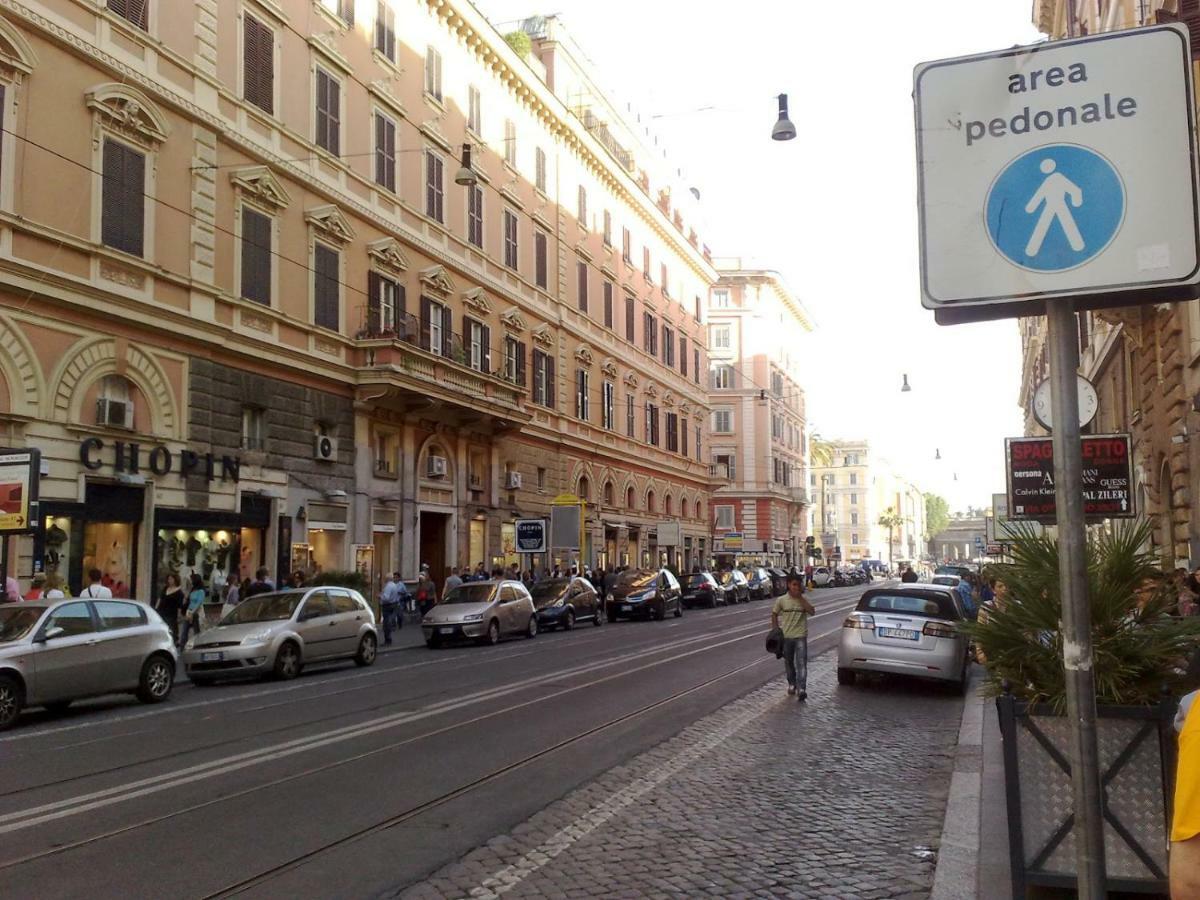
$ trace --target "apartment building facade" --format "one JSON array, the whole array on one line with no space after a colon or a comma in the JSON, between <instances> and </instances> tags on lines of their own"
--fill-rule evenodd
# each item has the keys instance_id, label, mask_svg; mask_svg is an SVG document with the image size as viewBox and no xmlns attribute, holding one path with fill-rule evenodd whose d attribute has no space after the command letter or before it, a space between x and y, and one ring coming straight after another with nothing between
<instances>
[{"instance_id":1,"label":"apartment building facade","mask_svg":"<svg viewBox=\"0 0 1200 900\"><path fill-rule=\"evenodd\" d=\"M761 560L786 566L803 565L808 499L805 475L807 446L804 390L801 386L799 364L806 337L814 327L807 309L776 271L744 267L740 259L717 259L720 278L708 295L709 396L712 409L711 458L719 477L725 479L713 495L714 551L720 561Z\"/></svg>"},{"instance_id":2,"label":"apartment building facade","mask_svg":"<svg viewBox=\"0 0 1200 900\"><path fill-rule=\"evenodd\" d=\"M717 274L695 231L696 198L672 182L666 164L633 141L619 145L619 121L575 102L586 65L571 59L560 22L539 20L524 58L467 3L400 0L201 0L188 4L126 0L7 3L0 13L0 423L9 447L37 446L43 453L41 528L13 545L19 575L53 571L77 591L91 566L131 596L150 597L168 574L200 575L208 588L263 565L279 576L297 570L415 571L424 562L439 576L452 564L550 563L516 553L515 522L577 497L585 503L585 545L559 555L612 564L707 554L710 526L703 302ZM679 546L658 548L657 526L679 521ZM470 146L472 184L455 183Z\"/></svg>"}]
</instances>

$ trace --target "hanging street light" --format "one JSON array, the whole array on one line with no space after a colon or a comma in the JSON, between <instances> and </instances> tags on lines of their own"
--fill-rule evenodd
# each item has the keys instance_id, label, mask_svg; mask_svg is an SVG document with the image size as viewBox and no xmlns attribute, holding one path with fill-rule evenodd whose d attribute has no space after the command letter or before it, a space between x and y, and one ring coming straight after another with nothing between
<instances>
[{"instance_id":1,"label":"hanging street light","mask_svg":"<svg viewBox=\"0 0 1200 900\"><path fill-rule=\"evenodd\" d=\"M462 146L461 166L456 173L454 179L455 183L462 186L475 186L478 182L478 178L477 174L472 167L471 156L471 149L469 144L465 143Z\"/></svg>"},{"instance_id":2,"label":"hanging street light","mask_svg":"<svg viewBox=\"0 0 1200 900\"><path fill-rule=\"evenodd\" d=\"M935 460L940 460L942 457L940 453L940 449L935 449Z\"/></svg>"},{"instance_id":3,"label":"hanging street light","mask_svg":"<svg viewBox=\"0 0 1200 900\"><path fill-rule=\"evenodd\" d=\"M901 392L909 392L912 390L909 384L907 374L903 374L903 381L901 389L900 388Z\"/></svg>"},{"instance_id":4,"label":"hanging street light","mask_svg":"<svg viewBox=\"0 0 1200 900\"><path fill-rule=\"evenodd\" d=\"M771 139L778 141L794 140L797 133L795 127L788 117L787 94L779 94L777 98L778 102L778 119L771 132Z\"/></svg>"}]
</instances>

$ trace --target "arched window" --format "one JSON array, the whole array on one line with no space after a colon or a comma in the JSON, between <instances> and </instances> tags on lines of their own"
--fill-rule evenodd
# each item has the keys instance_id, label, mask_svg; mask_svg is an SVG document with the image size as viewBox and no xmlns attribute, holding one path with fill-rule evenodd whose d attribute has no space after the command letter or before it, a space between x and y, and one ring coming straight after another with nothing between
<instances>
[{"instance_id":1,"label":"arched window","mask_svg":"<svg viewBox=\"0 0 1200 900\"><path fill-rule=\"evenodd\" d=\"M603 491L603 503L607 506L614 506L614 487L611 481L605 483Z\"/></svg>"},{"instance_id":2,"label":"arched window","mask_svg":"<svg viewBox=\"0 0 1200 900\"><path fill-rule=\"evenodd\" d=\"M626 507L628 510L632 510L636 509L635 500L635 493L634 489L631 485L627 490L626 497Z\"/></svg>"},{"instance_id":3,"label":"arched window","mask_svg":"<svg viewBox=\"0 0 1200 900\"><path fill-rule=\"evenodd\" d=\"M590 501L590 484L588 478L585 476L581 476L578 481L577 494L583 501Z\"/></svg>"},{"instance_id":4,"label":"arched window","mask_svg":"<svg viewBox=\"0 0 1200 900\"><path fill-rule=\"evenodd\" d=\"M684 519L688 518L689 503L686 497L682 497L680 503L680 518Z\"/></svg>"},{"instance_id":5,"label":"arched window","mask_svg":"<svg viewBox=\"0 0 1200 900\"><path fill-rule=\"evenodd\" d=\"M668 493L664 499L664 514L669 517L673 516L673 497Z\"/></svg>"},{"instance_id":6,"label":"arched window","mask_svg":"<svg viewBox=\"0 0 1200 900\"><path fill-rule=\"evenodd\" d=\"M655 492L651 490L647 492L646 503L646 508L647 512L654 513L655 511Z\"/></svg>"}]
</instances>

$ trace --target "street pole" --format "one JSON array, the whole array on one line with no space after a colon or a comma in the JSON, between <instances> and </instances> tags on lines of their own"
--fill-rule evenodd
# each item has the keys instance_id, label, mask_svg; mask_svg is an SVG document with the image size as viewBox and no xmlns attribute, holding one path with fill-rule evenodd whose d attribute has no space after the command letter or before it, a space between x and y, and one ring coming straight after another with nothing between
<instances>
[{"instance_id":1,"label":"street pole","mask_svg":"<svg viewBox=\"0 0 1200 900\"><path fill-rule=\"evenodd\" d=\"M1077 383L1078 341L1076 319L1069 303L1050 301L1047 310L1053 428L1053 452L1062 618L1063 660L1070 735L1070 755L1075 816L1077 883L1081 900L1101 900L1105 895L1105 867L1102 806L1098 755L1090 605L1087 590L1084 501Z\"/></svg>"}]
</instances>

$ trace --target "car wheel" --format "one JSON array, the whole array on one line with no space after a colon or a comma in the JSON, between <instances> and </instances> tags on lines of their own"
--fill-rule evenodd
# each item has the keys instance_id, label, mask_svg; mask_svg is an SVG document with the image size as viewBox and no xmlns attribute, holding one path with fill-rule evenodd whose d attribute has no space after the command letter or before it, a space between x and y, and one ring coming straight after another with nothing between
<instances>
[{"instance_id":1,"label":"car wheel","mask_svg":"<svg viewBox=\"0 0 1200 900\"><path fill-rule=\"evenodd\" d=\"M524 637L531 639L536 637L538 632L538 624L536 615L530 617Z\"/></svg>"},{"instance_id":2,"label":"car wheel","mask_svg":"<svg viewBox=\"0 0 1200 900\"><path fill-rule=\"evenodd\" d=\"M602 606L596 606L593 617L593 623L594 627L598 627L604 624L604 611Z\"/></svg>"},{"instance_id":3,"label":"car wheel","mask_svg":"<svg viewBox=\"0 0 1200 900\"><path fill-rule=\"evenodd\" d=\"M846 668L838 667L837 672L837 681L839 685L855 685L857 678L856 673L852 669Z\"/></svg>"},{"instance_id":4,"label":"car wheel","mask_svg":"<svg viewBox=\"0 0 1200 900\"><path fill-rule=\"evenodd\" d=\"M682 602L677 599L675 606L674 612L674 616L678 618L682 617L683 613L683 607Z\"/></svg>"},{"instance_id":5,"label":"car wheel","mask_svg":"<svg viewBox=\"0 0 1200 900\"><path fill-rule=\"evenodd\" d=\"M363 635L356 654L354 658L356 664L361 667L370 666L375 662L377 655L377 641L374 635L368 633Z\"/></svg>"},{"instance_id":6,"label":"car wheel","mask_svg":"<svg viewBox=\"0 0 1200 900\"><path fill-rule=\"evenodd\" d=\"M289 640L282 645L277 653L273 667L273 673L276 678L282 680L290 680L298 676L302 667L301 657L299 648L294 642Z\"/></svg>"},{"instance_id":7,"label":"car wheel","mask_svg":"<svg viewBox=\"0 0 1200 900\"><path fill-rule=\"evenodd\" d=\"M656 621L661 621L665 620L665 601L661 601L654 610L653 617Z\"/></svg>"},{"instance_id":8,"label":"car wheel","mask_svg":"<svg viewBox=\"0 0 1200 900\"><path fill-rule=\"evenodd\" d=\"M575 614L572 608L568 608L565 618L562 624L563 629L568 631L573 630L575 626Z\"/></svg>"},{"instance_id":9,"label":"car wheel","mask_svg":"<svg viewBox=\"0 0 1200 900\"><path fill-rule=\"evenodd\" d=\"M156 703L161 702L169 696L173 686L175 670L173 663L165 657L156 655L149 658L144 664L142 668L137 695L138 699L145 703Z\"/></svg>"},{"instance_id":10,"label":"car wheel","mask_svg":"<svg viewBox=\"0 0 1200 900\"><path fill-rule=\"evenodd\" d=\"M6 729L12 726L18 719L24 702L23 693L20 683L14 678L9 676L0 676L0 730Z\"/></svg>"},{"instance_id":11,"label":"car wheel","mask_svg":"<svg viewBox=\"0 0 1200 900\"><path fill-rule=\"evenodd\" d=\"M60 700L42 704L44 709L52 715L60 715L66 712L72 704L72 700Z\"/></svg>"},{"instance_id":12,"label":"car wheel","mask_svg":"<svg viewBox=\"0 0 1200 900\"><path fill-rule=\"evenodd\" d=\"M484 639L485 643L491 645L497 645L500 639L500 627L497 619L493 619L489 624L487 632Z\"/></svg>"},{"instance_id":13,"label":"car wheel","mask_svg":"<svg viewBox=\"0 0 1200 900\"><path fill-rule=\"evenodd\" d=\"M708 608L713 609L717 607L718 603L715 595L711 595L708 604Z\"/></svg>"}]
</instances>

